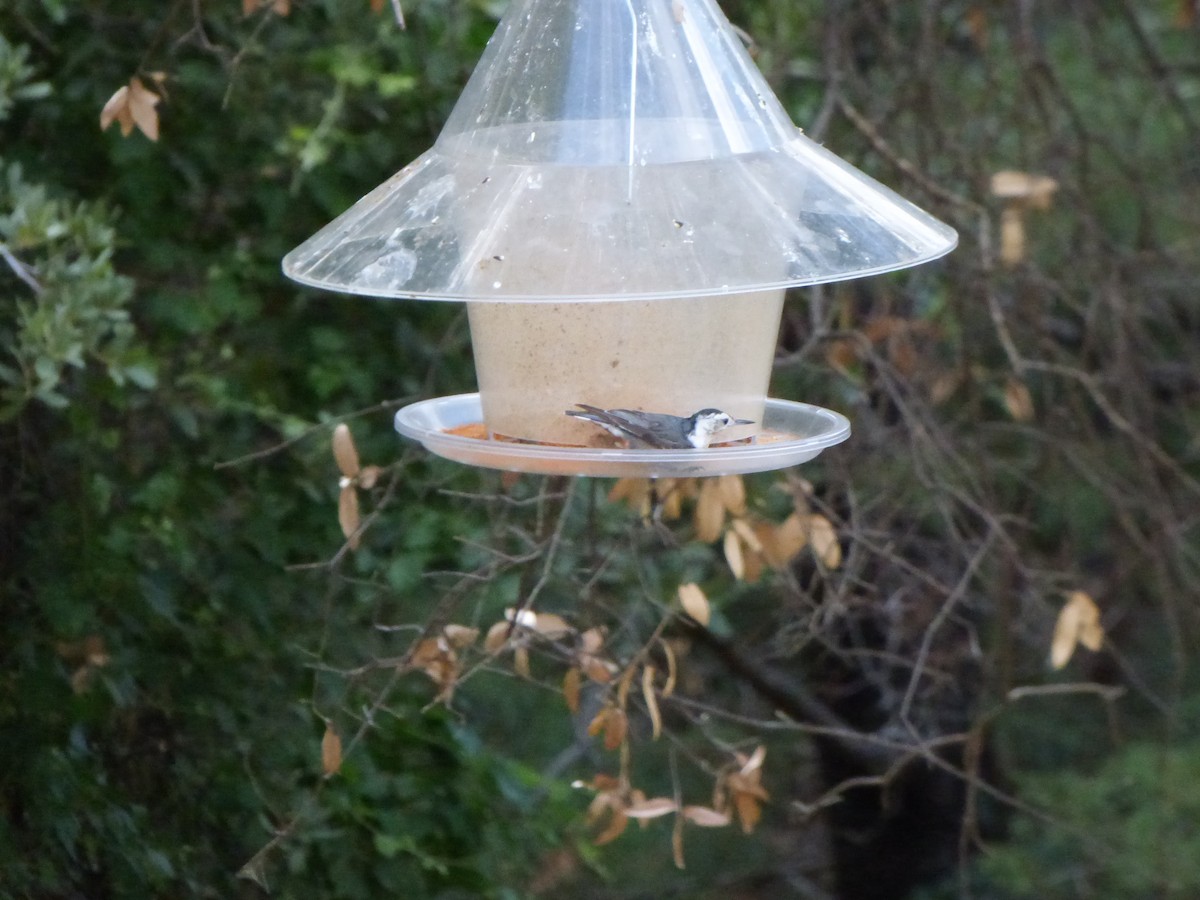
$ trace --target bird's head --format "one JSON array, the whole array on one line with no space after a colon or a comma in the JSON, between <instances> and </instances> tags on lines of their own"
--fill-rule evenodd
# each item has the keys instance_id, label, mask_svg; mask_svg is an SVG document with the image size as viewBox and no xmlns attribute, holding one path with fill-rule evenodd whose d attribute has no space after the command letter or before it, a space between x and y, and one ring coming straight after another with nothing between
<instances>
[{"instance_id":1,"label":"bird's head","mask_svg":"<svg viewBox=\"0 0 1200 900\"><path fill-rule=\"evenodd\" d=\"M690 426L688 430L688 439L691 444L698 449L707 448L714 434L730 426L737 425L754 424L753 420L737 419L718 409L712 408L707 408L694 413L690 418Z\"/></svg>"}]
</instances>

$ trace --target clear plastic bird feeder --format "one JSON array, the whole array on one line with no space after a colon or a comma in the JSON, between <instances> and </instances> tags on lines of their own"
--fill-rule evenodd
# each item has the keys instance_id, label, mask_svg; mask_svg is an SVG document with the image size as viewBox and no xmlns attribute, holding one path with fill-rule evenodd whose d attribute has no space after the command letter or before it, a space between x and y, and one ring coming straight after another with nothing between
<instances>
[{"instance_id":1,"label":"clear plastic bird feeder","mask_svg":"<svg viewBox=\"0 0 1200 900\"><path fill-rule=\"evenodd\" d=\"M794 464L849 435L846 419L820 408L766 399L785 289L890 271L934 259L954 248L956 232L800 134L712 0L513 0L435 146L284 258L285 273L306 284L367 296L467 301L480 395L426 401L399 413L396 426L437 453L477 465L545 472L662 475L764 470ZM579 402L683 415L711 406L756 423L720 435L749 443L685 451L614 449L599 428L563 414ZM481 420L484 441L463 428Z\"/></svg>"}]
</instances>

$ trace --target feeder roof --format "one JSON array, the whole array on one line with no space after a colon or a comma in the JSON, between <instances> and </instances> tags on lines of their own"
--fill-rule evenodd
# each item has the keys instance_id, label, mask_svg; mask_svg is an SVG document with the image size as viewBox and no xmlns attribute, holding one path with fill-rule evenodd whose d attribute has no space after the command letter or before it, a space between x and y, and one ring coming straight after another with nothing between
<instances>
[{"instance_id":1,"label":"feeder roof","mask_svg":"<svg viewBox=\"0 0 1200 900\"><path fill-rule=\"evenodd\" d=\"M513 0L435 146L285 257L284 272L305 284L356 294L446 300L535 301L638 299L737 293L827 282L904 268L941 256L955 247L956 232L807 138L793 125L713 0Z\"/></svg>"}]
</instances>

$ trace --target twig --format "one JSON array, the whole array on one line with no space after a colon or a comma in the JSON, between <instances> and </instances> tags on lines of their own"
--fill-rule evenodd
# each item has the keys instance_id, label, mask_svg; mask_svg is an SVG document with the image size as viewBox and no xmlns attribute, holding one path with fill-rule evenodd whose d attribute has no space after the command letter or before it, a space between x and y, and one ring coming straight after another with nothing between
<instances>
[{"instance_id":1,"label":"twig","mask_svg":"<svg viewBox=\"0 0 1200 900\"><path fill-rule=\"evenodd\" d=\"M938 612L925 630L921 644L913 664L909 682L897 716L915 736L918 732L909 719L909 712L931 648L934 637L966 592L980 565L990 549L996 532L993 527L987 532L981 545L973 555L954 589L946 598Z\"/></svg>"},{"instance_id":2,"label":"twig","mask_svg":"<svg viewBox=\"0 0 1200 900\"><path fill-rule=\"evenodd\" d=\"M232 467L271 456L303 440L316 433L330 431L341 422L384 410L394 409L405 404L407 399L385 401L340 415L336 422L317 423L305 429L298 434L268 447L233 458L215 463L212 467L216 470Z\"/></svg>"},{"instance_id":3,"label":"twig","mask_svg":"<svg viewBox=\"0 0 1200 900\"><path fill-rule=\"evenodd\" d=\"M406 22L400 0L391 0L391 5L398 27L402 30L406 30Z\"/></svg>"},{"instance_id":4,"label":"twig","mask_svg":"<svg viewBox=\"0 0 1200 900\"><path fill-rule=\"evenodd\" d=\"M43 287L34 276L31 269L19 260L9 249L5 243L0 243L0 254L4 259L13 273L33 291L35 295L40 296L45 292Z\"/></svg>"}]
</instances>

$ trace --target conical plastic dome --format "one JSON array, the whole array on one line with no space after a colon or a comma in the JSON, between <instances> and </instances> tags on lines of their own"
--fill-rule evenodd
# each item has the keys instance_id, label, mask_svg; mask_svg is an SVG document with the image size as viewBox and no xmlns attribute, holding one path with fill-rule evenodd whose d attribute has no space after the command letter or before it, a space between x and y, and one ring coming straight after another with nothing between
<instances>
[{"instance_id":1,"label":"conical plastic dome","mask_svg":"<svg viewBox=\"0 0 1200 900\"><path fill-rule=\"evenodd\" d=\"M898 269L939 257L956 245L956 232L811 141L796 129L712 0L513 0L435 146L284 258L288 276L314 286L371 296L500 301L627 299L738 293L831 281Z\"/></svg>"}]
</instances>

